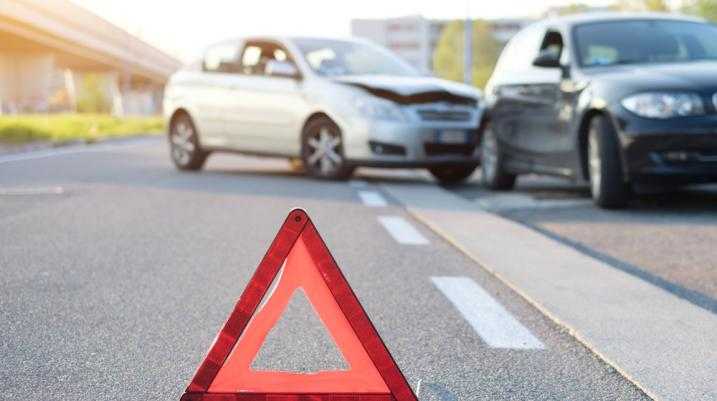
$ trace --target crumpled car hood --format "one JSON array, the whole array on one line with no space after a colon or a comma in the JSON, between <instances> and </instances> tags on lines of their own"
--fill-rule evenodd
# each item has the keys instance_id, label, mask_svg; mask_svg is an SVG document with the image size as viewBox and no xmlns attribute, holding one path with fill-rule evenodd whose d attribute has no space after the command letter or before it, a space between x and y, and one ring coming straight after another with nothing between
<instances>
[{"instance_id":1,"label":"crumpled car hood","mask_svg":"<svg viewBox=\"0 0 717 401\"><path fill-rule=\"evenodd\" d=\"M414 104L438 102L445 102L475 106L480 95L478 90L469 86L431 77L402 77L375 75L368 75L364 76L344 76L333 78L333 81L361 88L378 97L383 98L402 104Z\"/></svg>"}]
</instances>

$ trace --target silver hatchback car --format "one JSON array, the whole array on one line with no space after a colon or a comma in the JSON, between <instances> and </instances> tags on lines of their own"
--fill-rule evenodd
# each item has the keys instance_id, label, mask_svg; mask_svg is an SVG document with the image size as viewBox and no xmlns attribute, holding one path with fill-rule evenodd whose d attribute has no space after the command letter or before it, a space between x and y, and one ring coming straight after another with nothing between
<instances>
[{"instance_id":1,"label":"silver hatchback car","mask_svg":"<svg viewBox=\"0 0 717 401\"><path fill-rule=\"evenodd\" d=\"M224 151L287 158L300 165L312 176L333 179L346 179L358 166L426 168L442 183L462 182L478 167L478 130L483 111L481 92L473 87L422 75L385 49L362 40L335 40L312 38L274 38L262 37L225 41L210 47L201 61L176 73L166 87L164 108L168 124L172 160L178 168L189 170L200 169L211 152Z\"/></svg>"}]
</instances>

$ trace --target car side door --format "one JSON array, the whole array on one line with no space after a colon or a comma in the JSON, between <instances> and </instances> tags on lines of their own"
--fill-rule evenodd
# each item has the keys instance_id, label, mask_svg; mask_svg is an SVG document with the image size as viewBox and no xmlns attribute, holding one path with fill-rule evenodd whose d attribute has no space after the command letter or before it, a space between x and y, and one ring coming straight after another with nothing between
<instances>
[{"instance_id":1,"label":"car side door","mask_svg":"<svg viewBox=\"0 0 717 401\"><path fill-rule=\"evenodd\" d=\"M234 78L229 87L233 112L229 119L227 128L229 135L241 138L242 150L259 153L292 156L298 155L300 146L300 128L308 106L301 90L301 76L292 56L286 48L278 42L267 40L247 40L240 55L241 75ZM272 66L283 66L283 71L272 70ZM285 70L294 70L297 74L290 74Z\"/></svg>"},{"instance_id":2,"label":"car side door","mask_svg":"<svg viewBox=\"0 0 717 401\"><path fill-rule=\"evenodd\" d=\"M539 161L540 167L562 175L571 175L577 153L574 148L575 141L571 134L575 113L576 100L581 88L571 79L570 60L571 54L568 48L569 37L558 29L548 28L541 43L540 49L533 62L536 80L533 90L536 107L533 116L532 124L535 128L536 146L540 150Z\"/></svg>"},{"instance_id":3,"label":"car side door","mask_svg":"<svg viewBox=\"0 0 717 401\"><path fill-rule=\"evenodd\" d=\"M201 79L192 83L192 101L196 109L193 117L199 129L202 146L218 148L231 147L232 144L228 141L226 127L229 113L228 102L227 82L240 73L238 61L239 52L241 47L239 41L226 41L210 46L203 55Z\"/></svg>"},{"instance_id":4,"label":"car side door","mask_svg":"<svg viewBox=\"0 0 717 401\"><path fill-rule=\"evenodd\" d=\"M520 173L532 171L539 160L544 147L540 142L534 125L541 110L549 106L549 100L541 98L541 94L544 89L539 84L542 80L536 76L536 68L531 64L540 47L546 29L541 23L529 27L518 33L510 42L501 55L487 88L487 92L490 103L490 120L505 157L505 164L512 170Z\"/></svg>"},{"instance_id":5,"label":"car side door","mask_svg":"<svg viewBox=\"0 0 717 401\"><path fill-rule=\"evenodd\" d=\"M572 118L571 98L572 94L563 90L568 71L568 53L563 35L558 29L548 27L545 32L540 43L540 47L534 55L531 67L530 81L527 86L526 97L530 107L530 112L525 115L526 125L531 128L525 135L525 139L535 151L535 170L564 175L569 175L571 165L565 161L565 153L571 151L572 141L568 127Z\"/></svg>"}]
</instances>

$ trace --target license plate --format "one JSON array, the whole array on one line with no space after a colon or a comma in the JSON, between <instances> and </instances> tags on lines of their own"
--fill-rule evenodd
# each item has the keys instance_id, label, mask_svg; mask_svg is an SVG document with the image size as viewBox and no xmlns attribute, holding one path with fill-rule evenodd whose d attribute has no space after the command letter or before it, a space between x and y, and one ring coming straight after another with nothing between
<instances>
[{"instance_id":1,"label":"license plate","mask_svg":"<svg viewBox=\"0 0 717 401\"><path fill-rule=\"evenodd\" d=\"M444 144L464 144L467 142L467 138L466 131L460 130L444 130L438 132L438 142Z\"/></svg>"}]
</instances>

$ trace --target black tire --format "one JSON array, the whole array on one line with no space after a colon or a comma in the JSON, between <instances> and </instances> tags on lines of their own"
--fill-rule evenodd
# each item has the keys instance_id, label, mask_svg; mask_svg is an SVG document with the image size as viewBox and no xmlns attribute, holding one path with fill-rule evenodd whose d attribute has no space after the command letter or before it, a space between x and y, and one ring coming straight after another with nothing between
<instances>
[{"instance_id":1,"label":"black tire","mask_svg":"<svg viewBox=\"0 0 717 401\"><path fill-rule=\"evenodd\" d=\"M478 165L468 165L466 166L460 165L454 166L440 166L427 168L428 170L434 177L440 183L444 185L454 185L462 183L472 175L476 169Z\"/></svg>"},{"instance_id":2,"label":"black tire","mask_svg":"<svg viewBox=\"0 0 717 401\"><path fill-rule=\"evenodd\" d=\"M170 157L175 165L179 170L192 171L200 170L204 165L209 154L201 148L197 131L195 126L190 117L185 114L180 114L172 119L169 131Z\"/></svg>"},{"instance_id":3,"label":"black tire","mask_svg":"<svg viewBox=\"0 0 717 401\"><path fill-rule=\"evenodd\" d=\"M613 209L625 207L630 199L630 189L623 172L617 135L611 122L604 116L596 116L591 120L589 129L586 154L592 197L595 204L605 209Z\"/></svg>"},{"instance_id":4,"label":"black tire","mask_svg":"<svg viewBox=\"0 0 717 401\"><path fill-rule=\"evenodd\" d=\"M489 121L487 122L482 134L481 145L481 176L483 185L492 190L510 190L514 188L517 176L506 171L504 167L504 157L500 147L500 143Z\"/></svg>"},{"instance_id":5,"label":"black tire","mask_svg":"<svg viewBox=\"0 0 717 401\"><path fill-rule=\"evenodd\" d=\"M317 117L309 122L304 129L302 133L301 144L301 159L305 170L308 175L316 178L334 180L343 180L347 179L352 175L355 168L347 163L343 151L343 140L340 129L332 120L327 117Z\"/></svg>"}]
</instances>

